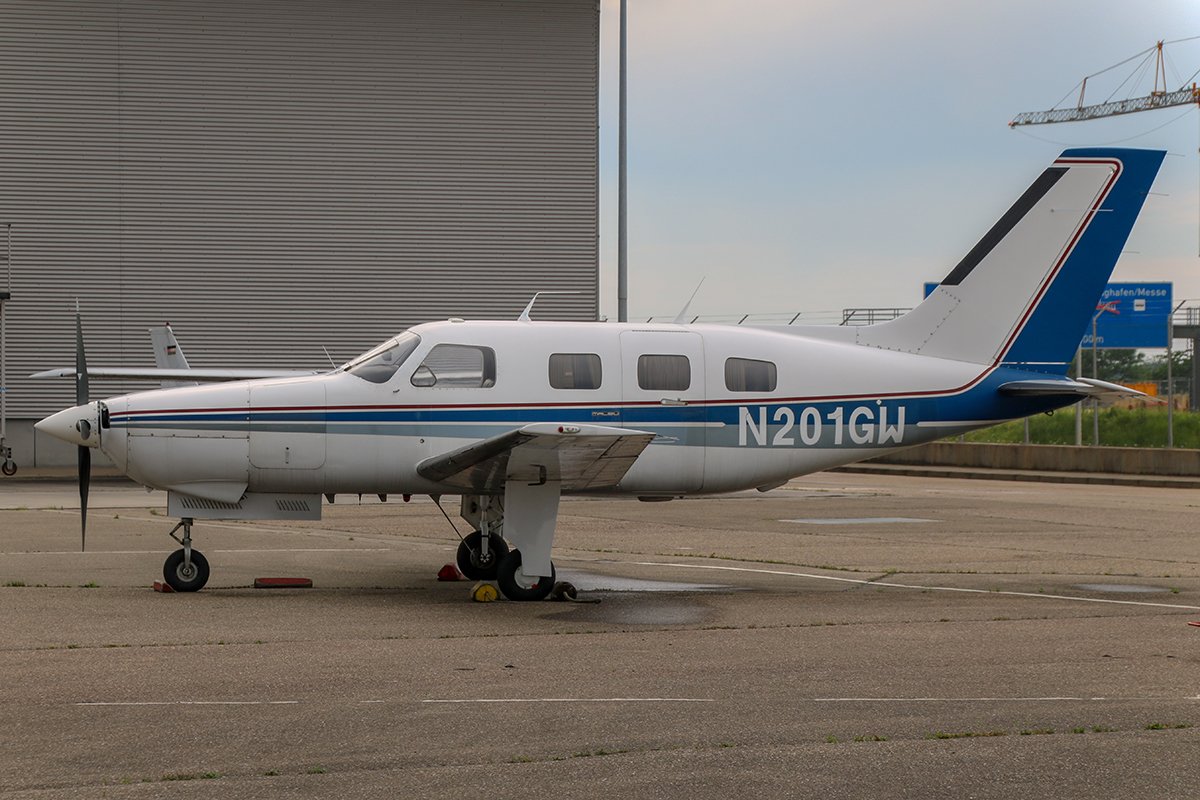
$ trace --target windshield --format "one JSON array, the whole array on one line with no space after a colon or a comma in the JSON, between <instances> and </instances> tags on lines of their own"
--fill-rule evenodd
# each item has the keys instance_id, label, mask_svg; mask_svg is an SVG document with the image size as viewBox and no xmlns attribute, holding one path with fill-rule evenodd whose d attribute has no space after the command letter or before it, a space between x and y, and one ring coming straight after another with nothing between
<instances>
[{"instance_id":1,"label":"windshield","mask_svg":"<svg viewBox=\"0 0 1200 800\"><path fill-rule=\"evenodd\" d=\"M398 337L379 346L347 364L344 370L370 382L381 384L391 379L401 365L414 351L420 343L420 337L410 331L406 331Z\"/></svg>"}]
</instances>

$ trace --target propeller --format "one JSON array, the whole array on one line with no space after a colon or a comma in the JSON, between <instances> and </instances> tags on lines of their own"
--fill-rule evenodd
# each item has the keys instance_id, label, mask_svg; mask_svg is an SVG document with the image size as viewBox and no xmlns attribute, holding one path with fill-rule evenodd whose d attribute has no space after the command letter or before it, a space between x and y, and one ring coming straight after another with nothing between
<instances>
[{"instance_id":1,"label":"propeller","mask_svg":"<svg viewBox=\"0 0 1200 800\"><path fill-rule=\"evenodd\" d=\"M89 386L84 347L81 317L77 302L76 315L76 357L75 372L76 406L83 406L89 402ZM91 448L79 444L78 449L78 472L81 507L81 552L86 550L86 532L88 501L90 482Z\"/></svg>"}]
</instances>

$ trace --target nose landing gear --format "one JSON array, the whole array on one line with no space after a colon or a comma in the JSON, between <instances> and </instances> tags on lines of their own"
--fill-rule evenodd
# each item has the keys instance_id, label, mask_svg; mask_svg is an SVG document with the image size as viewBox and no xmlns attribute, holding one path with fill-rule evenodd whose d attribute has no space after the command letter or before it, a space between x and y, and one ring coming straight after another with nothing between
<instances>
[{"instance_id":1,"label":"nose landing gear","mask_svg":"<svg viewBox=\"0 0 1200 800\"><path fill-rule=\"evenodd\" d=\"M208 562L201 552L192 548L191 530L194 520L190 518L184 518L167 534L183 547L169 555L164 563L163 572L164 580L177 592L194 592L200 590L207 582L210 572ZM183 532L182 538L175 535L181 528Z\"/></svg>"},{"instance_id":2,"label":"nose landing gear","mask_svg":"<svg viewBox=\"0 0 1200 800\"><path fill-rule=\"evenodd\" d=\"M481 531L476 530L465 537L459 544L456 555L457 567L466 578L473 580L496 580L498 563L510 552L504 538L496 533L489 533L485 536Z\"/></svg>"}]
</instances>

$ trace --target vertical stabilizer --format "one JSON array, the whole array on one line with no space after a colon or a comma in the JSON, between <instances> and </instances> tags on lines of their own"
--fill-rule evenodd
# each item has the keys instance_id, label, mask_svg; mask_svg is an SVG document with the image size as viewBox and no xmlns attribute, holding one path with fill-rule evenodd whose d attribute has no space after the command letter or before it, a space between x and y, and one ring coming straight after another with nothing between
<instances>
[{"instance_id":1,"label":"vertical stabilizer","mask_svg":"<svg viewBox=\"0 0 1200 800\"><path fill-rule=\"evenodd\" d=\"M169 324L149 328L155 359L155 366L159 369L188 369L189 365L185 356ZM193 381L177 381L163 380L160 388L173 388L183 386L194 386L199 384Z\"/></svg>"},{"instance_id":2,"label":"vertical stabilizer","mask_svg":"<svg viewBox=\"0 0 1200 800\"><path fill-rule=\"evenodd\" d=\"M1102 148L1068 150L1043 172L921 305L902 318L858 330L859 344L984 364L1005 364L1062 375L1071 361L1165 155L1162 151Z\"/></svg>"}]
</instances>

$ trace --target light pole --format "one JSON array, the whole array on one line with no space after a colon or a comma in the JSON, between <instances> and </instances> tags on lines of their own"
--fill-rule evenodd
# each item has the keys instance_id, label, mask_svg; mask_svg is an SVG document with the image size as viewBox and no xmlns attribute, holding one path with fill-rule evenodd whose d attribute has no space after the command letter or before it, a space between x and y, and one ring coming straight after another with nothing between
<instances>
[{"instance_id":1,"label":"light pole","mask_svg":"<svg viewBox=\"0 0 1200 800\"><path fill-rule=\"evenodd\" d=\"M1093 361L1093 380L1098 379L1098 354L1097 331L1097 321L1099 316L1104 312L1105 308L1103 305L1092 318L1092 339ZM1099 398L1093 398L1093 446L1099 446Z\"/></svg>"},{"instance_id":2,"label":"light pole","mask_svg":"<svg viewBox=\"0 0 1200 800\"><path fill-rule=\"evenodd\" d=\"M1107 312L1120 314L1116 307L1118 301L1100 302L1091 320L1092 326L1093 380L1098 380L1098 346L1097 323L1100 316ZM1099 398L1094 398L1092 402L1093 412L1093 446L1099 446ZM1080 363L1080 372L1082 372L1082 363Z\"/></svg>"},{"instance_id":3,"label":"light pole","mask_svg":"<svg viewBox=\"0 0 1200 800\"><path fill-rule=\"evenodd\" d=\"M1084 405L1085 401L1079 401L1075 406L1075 446L1080 447L1084 446ZM1084 377L1084 345L1081 343L1075 351L1075 377L1080 378Z\"/></svg>"},{"instance_id":4,"label":"light pole","mask_svg":"<svg viewBox=\"0 0 1200 800\"><path fill-rule=\"evenodd\" d=\"M620 8L619 59L618 183L618 261L617 270L618 322L628 322L627 232L627 136L626 131L627 109L627 0L621 0Z\"/></svg>"},{"instance_id":5,"label":"light pole","mask_svg":"<svg viewBox=\"0 0 1200 800\"><path fill-rule=\"evenodd\" d=\"M1167 437L1167 445L1169 449L1174 447L1174 403L1173 374L1173 339L1174 331L1173 322L1175 313L1181 309L1187 300L1178 303L1168 316L1167 323L1167 391L1168 405L1167 416L1168 420Z\"/></svg>"}]
</instances>

